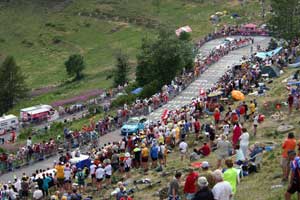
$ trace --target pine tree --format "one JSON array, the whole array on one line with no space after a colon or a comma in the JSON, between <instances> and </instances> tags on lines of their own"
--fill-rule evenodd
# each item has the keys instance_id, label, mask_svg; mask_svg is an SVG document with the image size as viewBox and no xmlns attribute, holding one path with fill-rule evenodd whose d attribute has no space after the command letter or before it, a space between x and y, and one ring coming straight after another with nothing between
<instances>
[{"instance_id":1,"label":"pine tree","mask_svg":"<svg viewBox=\"0 0 300 200\"><path fill-rule=\"evenodd\" d=\"M128 76L129 66L128 56L120 51L116 54L116 64L114 74L114 85L116 86L120 85L124 85L128 80Z\"/></svg>"},{"instance_id":2,"label":"pine tree","mask_svg":"<svg viewBox=\"0 0 300 200\"><path fill-rule=\"evenodd\" d=\"M8 55L0 67L0 114L2 115L15 105L15 103L26 96L27 88L25 82L25 76L22 72L20 67L18 66L17 65L13 57Z\"/></svg>"}]
</instances>

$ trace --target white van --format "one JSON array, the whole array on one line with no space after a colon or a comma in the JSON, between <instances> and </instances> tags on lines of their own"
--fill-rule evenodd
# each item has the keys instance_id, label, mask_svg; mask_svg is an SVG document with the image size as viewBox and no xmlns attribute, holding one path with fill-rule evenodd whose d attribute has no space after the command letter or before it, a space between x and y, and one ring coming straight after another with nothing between
<instances>
[{"instance_id":1,"label":"white van","mask_svg":"<svg viewBox=\"0 0 300 200\"><path fill-rule=\"evenodd\" d=\"M4 116L0 117L0 134L4 132L9 130L18 128L19 122L18 123L18 118L14 115L2 115Z\"/></svg>"}]
</instances>

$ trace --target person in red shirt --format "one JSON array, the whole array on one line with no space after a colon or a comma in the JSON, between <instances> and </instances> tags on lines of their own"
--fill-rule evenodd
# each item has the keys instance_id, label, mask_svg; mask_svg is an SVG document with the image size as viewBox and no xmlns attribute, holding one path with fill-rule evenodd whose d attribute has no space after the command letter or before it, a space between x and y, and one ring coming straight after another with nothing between
<instances>
[{"instance_id":1,"label":"person in red shirt","mask_svg":"<svg viewBox=\"0 0 300 200\"><path fill-rule=\"evenodd\" d=\"M186 199L189 200L193 199L194 195L195 197L196 189L196 182L198 178L199 174L192 169L194 168L190 168L189 170L189 174L187 175L184 187L184 192L186 196Z\"/></svg>"},{"instance_id":2,"label":"person in red shirt","mask_svg":"<svg viewBox=\"0 0 300 200\"><path fill-rule=\"evenodd\" d=\"M239 141L240 135L241 137L242 130L239 124L237 123L236 123L233 129L232 144L234 148L235 146Z\"/></svg>"},{"instance_id":3,"label":"person in red shirt","mask_svg":"<svg viewBox=\"0 0 300 200\"><path fill-rule=\"evenodd\" d=\"M198 139L200 131L201 131L201 126L200 122L196 117L196 121L194 122L194 126L196 137L196 141Z\"/></svg>"},{"instance_id":4,"label":"person in red shirt","mask_svg":"<svg viewBox=\"0 0 300 200\"><path fill-rule=\"evenodd\" d=\"M246 109L244 105L242 103L239 108L240 118L240 122L244 122L245 121L245 117Z\"/></svg>"},{"instance_id":5,"label":"person in red shirt","mask_svg":"<svg viewBox=\"0 0 300 200\"><path fill-rule=\"evenodd\" d=\"M214 118L215 122L216 130L218 130L218 125L220 121L220 116L221 116L220 112L218 108L215 108L214 114Z\"/></svg>"},{"instance_id":6,"label":"person in red shirt","mask_svg":"<svg viewBox=\"0 0 300 200\"><path fill-rule=\"evenodd\" d=\"M290 173L290 169L289 167L290 161L288 157L288 152L292 150L295 150L297 143L295 138L294 133L290 132L292 133L288 133L288 136L284 141L282 145L282 154L281 163L283 175L283 181L287 181Z\"/></svg>"},{"instance_id":7,"label":"person in red shirt","mask_svg":"<svg viewBox=\"0 0 300 200\"><path fill-rule=\"evenodd\" d=\"M198 152L200 153L198 154L202 154L204 156L208 156L210 154L211 150L209 145L205 142L202 147L200 147Z\"/></svg>"}]
</instances>

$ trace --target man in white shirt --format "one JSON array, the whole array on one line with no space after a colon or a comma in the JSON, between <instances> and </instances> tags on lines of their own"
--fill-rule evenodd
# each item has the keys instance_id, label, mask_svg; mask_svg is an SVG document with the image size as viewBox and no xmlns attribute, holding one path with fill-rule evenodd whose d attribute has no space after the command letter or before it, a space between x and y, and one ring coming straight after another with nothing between
<instances>
[{"instance_id":1,"label":"man in white shirt","mask_svg":"<svg viewBox=\"0 0 300 200\"><path fill-rule=\"evenodd\" d=\"M213 188L212 190L214 197L215 200L230 200L232 196L232 190L231 186L229 182L223 180L223 178L221 170L215 170L213 173L214 179L215 177L216 184Z\"/></svg>"},{"instance_id":2,"label":"man in white shirt","mask_svg":"<svg viewBox=\"0 0 300 200\"><path fill-rule=\"evenodd\" d=\"M35 191L33 193L33 199L35 200L39 200L43 199L43 194L42 189L41 191L38 187L38 185L35 186Z\"/></svg>"},{"instance_id":3,"label":"man in white shirt","mask_svg":"<svg viewBox=\"0 0 300 200\"><path fill-rule=\"evenodd\" d=\"M16 189L18 193L21 189L21 180L17 178L15 178L14 186Z\"/></svg>"},{"instance_id":4,"label":"man in white shirt","mask_svg":"<svg viewBox=\"0 0 300 200\"><path fill-rule=\"evenodd\" d=\"M100 190L101 188L101 183L103 180L105 173L105 172L104 168L100 165L99 165L96 170L96 174L95 172L97 183L97 189Z\"/></svg>"},{"instance_id":5,"label":"man in white shirt","mask_svg":"<svg viewBox=\"0 0 300 200\"><path fill-rule=\"evenodd\" d=\"M106 185L112 184L111 183L112 169L112 167L110 163L107 163L104 169L105 173Z\"/></svg>"},{"instance_id":6,"label":"man in white shirt","mask_svg":"<svg viewBox=\"0 0 300 200\"><path fill-rule=\"evenodd\" d=\"M90 171L92 182L94 185L96 183L96 179L95 175L96 169L97 166L95 165L93 161L91 162Z\"/></svg>"},{"instance_id":7,"label":"man in white shirt","mask_svg":"<svg viewBox=\"0 0 300 200\"><path fill-rule=\"evenodd\" d=\"M179 145L179 149L181 154L181 162L185 156L186 157L187 152L188 148L188 145L184 140L183 138Z\"/></svg>"}]
</instances>

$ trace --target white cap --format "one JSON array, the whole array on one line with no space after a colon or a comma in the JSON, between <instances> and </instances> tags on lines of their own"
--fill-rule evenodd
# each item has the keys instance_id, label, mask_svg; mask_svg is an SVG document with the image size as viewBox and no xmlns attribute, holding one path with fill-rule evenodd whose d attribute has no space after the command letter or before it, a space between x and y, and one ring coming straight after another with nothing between
<instances>
[{"instance_id":1,"label":"white cap","mask_svg":"<svg viewBox=\"0 0 300 200\"><path fill-rule=\"evenodd\" d=\"M203 161L201 167L204 168L208 168L209 167L209 163L207 161Z\"/></svg>"},{"instance_id":2,"label":"white cap","mask_svg":"<svg viewBox=\"0 0 300 200\"><path fill-rule=\"evenodd\" d=\"M125 155L125 157L130 157L130 153L128 152L126 152Z\"/></svg>"},{"instance_id":3,"label":"white cap","mask_svg":"<svg viewBox=\"0 0 300 200\"><path fill-rule=\"evenodd\" d=\"M199 177L197 182L200 187L203 186L201 187L208 186L208 182L206 178L207 177Z\"/></svg>"}]
</instances>

